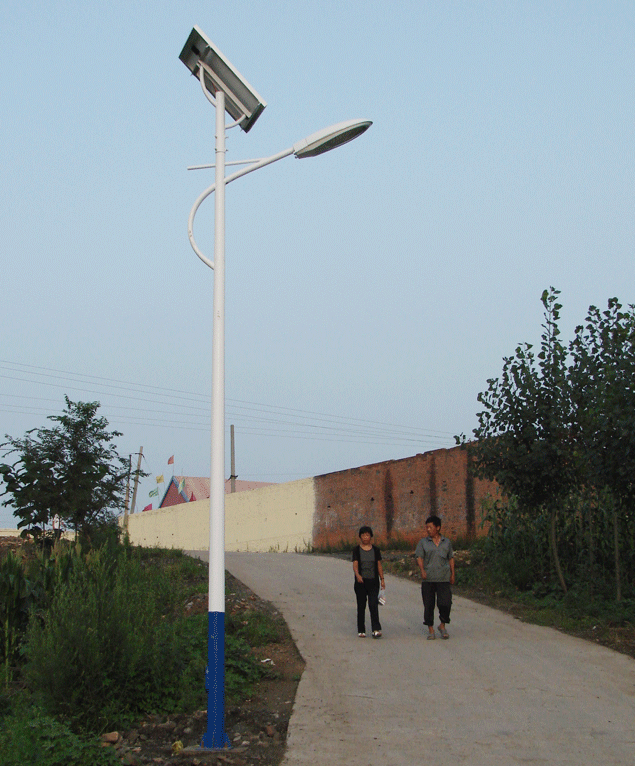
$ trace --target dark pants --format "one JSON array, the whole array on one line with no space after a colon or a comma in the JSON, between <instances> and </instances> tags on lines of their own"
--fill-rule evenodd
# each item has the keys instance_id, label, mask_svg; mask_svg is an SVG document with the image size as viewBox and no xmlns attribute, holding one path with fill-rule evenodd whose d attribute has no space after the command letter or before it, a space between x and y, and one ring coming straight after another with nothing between
<instances>
[{"instance_id":1,"label":"dark pants","mask_svg":"<svg viewBox=\"0 0 635 766\"><path fill-rule=\"evenodd\" d=\"M381 625L379 619L378 599L379 587L379 581L375 579L364 579L362 583L355 580L354 588L357 601L357 625L358 633L365 633L365 618L366 606L367 600L371 618L371 627L372 631L381 631Z\"/></svg>"},{"instance_id":2,"label":"dark pants","mask_svg":"<svg viewBox=\"0 0 635 766\"><path fill-rule=\"evenodd\" d=\"M449 582L429 582L424 580L421 587L422 597L424 608L424 625L429 626L434 626L434 619L435 599L438 610L440 622L446 624L450 622L450 613L452 601L451 587Z\"/></svg>"}]
</instances>

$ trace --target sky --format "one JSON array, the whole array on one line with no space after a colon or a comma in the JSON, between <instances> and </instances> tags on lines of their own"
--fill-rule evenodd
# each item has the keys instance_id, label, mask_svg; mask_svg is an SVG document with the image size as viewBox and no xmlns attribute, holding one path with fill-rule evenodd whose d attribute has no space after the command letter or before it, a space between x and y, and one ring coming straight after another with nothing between
<instances>
[{"instance_id":1,"label":"sky","mask_svg":"<svg viewBox=\"0 0 635 766\"><path fill-rule=\"evenodd\" d=\"M61 413L65 399L100 402L120 454L134 460L143 446L143 468L150 474L139 486L136 511L151 503L157 476L209 476L213 272L196 257L187 240L187 216L199 193L213 182L213 170L187 171L188 166L214 162L214 109L178 56L193 26L197 24L268 104L251 131L228 130L227 161L271 156L323 127L355 117L374 121L367 133L341 148L313 159L286 158L229 185L226 198L226 426L235 426L237 478L280 483L454 445L454 434L470 433L477 423L478 396L520 342L538 343L542 328L541 292L552 285L561 291L563 339L570 339L590 305L605 306L611 296L635 304L635 4L628 0L419 0L415 1L146 0L87 3L74 0L5 0L0 6L0 243L2 254L0 385L0 437L52 425L46 416ZM210 197L199 210L194 232L200 248L213 260L213 201ZM0 508L0 527L15 526L11 510Z\"/></svg>"}]
</instances>

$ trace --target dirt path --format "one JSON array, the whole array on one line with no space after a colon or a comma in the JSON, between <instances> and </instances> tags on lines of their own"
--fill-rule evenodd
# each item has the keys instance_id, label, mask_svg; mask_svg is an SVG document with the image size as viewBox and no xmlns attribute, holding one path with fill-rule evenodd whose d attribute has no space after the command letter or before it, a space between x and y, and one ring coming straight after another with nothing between
<instances>
[{"instance_id":1,"label":"dirt path","mask_svg":"<svg viewBox=\"0 0 635 766\"><path fill-rule=\"evenodd\" d=\"M397 578L388 578L388 604L381 609L385 637L378 641L357 639L350 563L331 557L310 557L294 554L226 554L227 570L280 609L306 662L289 727L286 766L339 764L347 762L412 766L432 751L431 759L473 766L506 766L531 763L555 765L597 763L619 766L635 762L635 662L630 658L547 628L524 624L510 616L467 600L455 598L450 641L424 641L418 584Z\"/></svg>"}]
</instances>

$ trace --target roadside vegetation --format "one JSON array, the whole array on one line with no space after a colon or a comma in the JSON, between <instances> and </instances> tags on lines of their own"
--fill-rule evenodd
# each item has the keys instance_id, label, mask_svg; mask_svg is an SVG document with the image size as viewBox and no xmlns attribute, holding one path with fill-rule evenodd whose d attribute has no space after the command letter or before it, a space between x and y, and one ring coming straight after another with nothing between
<instances>
[{"instance_id":1,"label":"roadside vegetation","mask_svg":"<svg viewBox=\"0 0 635 766\"><path fill-rule=\"evenodd\" d=\"M502 495L488 500L482 510L481 537L470 544L454 543L459 550L456 592L503 609L527 621L550 626L601 643L635 657L635 306L624 308L617 298L610 298L604 311L592 305L568 344L561 339L559 291L552 288L543 292L544 321L540 345L535 351L529 343L519 344L513 355L504 358L501 376L488 380L488 388L477 397L482 407L472 439L456 437L468 452L468 465L475 476L497 481ZM417 569L408 557L396 557L386 568L409 575Z\"/></svg>"},{"instance_id":2,"label":"roadside vegetation","mask_svg":"<svg viewBox=\"0 0 635 766\"><path fill-rule=\"evenodd\" d=\"M573 340L567 345L560 338L558 292L552 288L543 292L544 320L540 348L536 353L530 344L519 345L513 355L504 359L502 376L488 380L488 389L477 397L482 406L472 442L458 436L468 451L470 464L476 476L496 480L504 495L485 510L485 523L490 526L489 557L492 564L521 590L539 588L544 597L552 587L554 576L563 597L571 591L573 599L626 603L627 610L635 595L635 311L632 305L625 310L615 297L609 300L606 311L590 306L584 324L577 326Z\"/></svg>"},{"instance_id":3,"label":"roadside vegetation","mask_svg":"<svg viewBox=\"0 0 635 766\"><path fill-rule=\"evenodd\" d=\"M543 291L544 322L539 350L526 343L518 346L513 355L504 359L502 376L488 380L488 389L477 397L482 406L473 442L458 438L467 448L470 464L476 476L497 480L503 496L491 499L483 510L483 524L488 534L472 548L471 563L461 578L473 596L488 592L511 599L524 618L591 638L635 657L635 306L624 308L617 298L611 298L603 311L592 305L568 345L561 338L559 292L553 288Z\"/></svg>"},{"instance_id":4,"label":"roadside vegetation","mask_svg":"<svg viewBox=\"0 0 635 766\"><path fill-rule=\"evenodd\" d=\"M0 761L7 766L28 763L78 765L120 763L110 748L99 747L99 736L104 732L133 726L142 716L188 713L207 708L204 678L207 655L207 610L204 596L208 586L207 566L176 551L137 548L119 542L114 534L108 543L94 549L61 540L51 548L24 544L18 552L10 552L0 560ZM251 648L276 640L281 628L272 618L257 611L242 610L239 615L226 614L226 703L236 705L249 696L254 684L272 671L256 659ZM189 608L194 602L202 607L196 611Z\"/></svg>"}]
</instances>

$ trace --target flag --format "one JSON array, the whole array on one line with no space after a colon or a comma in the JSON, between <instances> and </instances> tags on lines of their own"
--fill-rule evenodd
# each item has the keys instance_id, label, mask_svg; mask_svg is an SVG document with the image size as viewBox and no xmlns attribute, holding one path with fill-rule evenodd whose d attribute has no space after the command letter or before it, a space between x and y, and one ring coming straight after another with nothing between
<instances>
[{"instance_id":1,"label":"flag","mask_svg":"<svg viewBox=\"0 0 635 766\"><path fill-rule=\"evenodd\" d=\"M158 476L157 475L156 480L157 484L164 483L164 476L162 475Z\"/></svg>"},{"instance_id":2,"label":"flag","mask_svg":"<svg viewBox=\"0 0 635 766\"><path fill-rule=\"evenodd\" d=\"M183 479L179 482L178 487L178 492L181 493L184 491L185 487L185 479Z\"/></svg>"},{"instance_id":3,"label":"flag","mask_svg":"<svg viewBox=\"0 0 635 766\"><path fill-rule=\"evenodd\" d=\"M143 510L143 511L147 511L152 509L152 503L150 503L150 504L144 507Z\"/></svg>"},{"instance_id":4,"label":"flag","mask_svg":"<svg viewBox=\"0 0 635 766\"><path fill-rule=\"evenodd\" d=\"M149 492L149 497L159 496L158 495L158 488L155 488L155 489Z\"/></svg>"},{"instance_id":5,"label":"flag","mask_svg":"<svg viewBox=\"0 0 635 766\"><path fill-rule=\"evenodd\" d=\"M172 455L167 462L168 465L174 464L174 455Z\"/></svg>"}]
</instances>

